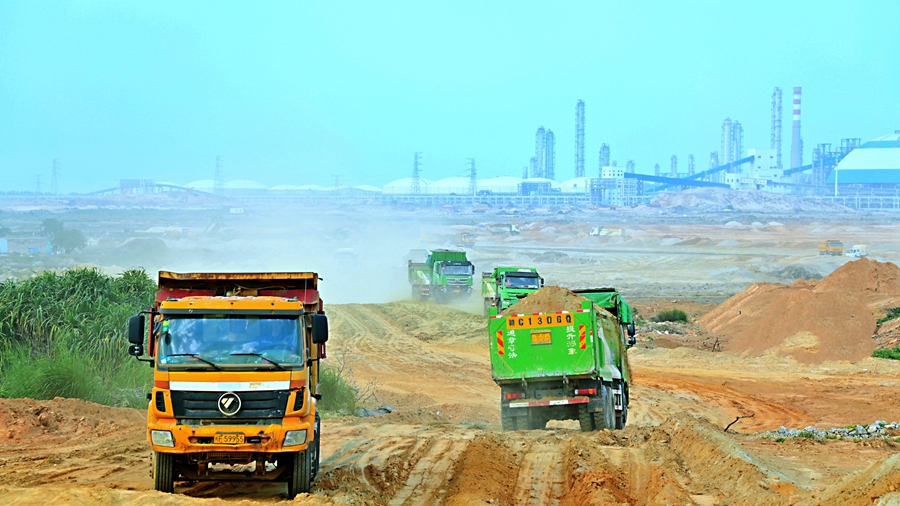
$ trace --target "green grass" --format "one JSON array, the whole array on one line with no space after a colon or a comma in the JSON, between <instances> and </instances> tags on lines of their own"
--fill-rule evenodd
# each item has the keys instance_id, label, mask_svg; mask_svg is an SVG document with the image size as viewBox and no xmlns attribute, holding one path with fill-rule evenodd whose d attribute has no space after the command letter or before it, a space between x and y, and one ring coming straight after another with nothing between
<instances>
[{"instance_id":1,"label":"green grass","mask_svg":"<svg viewBox=\"0 0 900 506\"><path fill-rule=\"evenodd\" d=\"M55 397L77 398L114 406L146 407L145 395L152 383L152 370L127 354L126 323L128 317L152 305L156 286L142 270L127 271L120 277L107 276L94 269L73 269L60 274L48 271L34 278L23 281L8 280L0 284L0 397L28 397L36 399L51 399Z\"/></svg>"},{"instance_id":2,"label":"green grass","mask_svg":"<svg viewBox=\"0 0 900 506\"><path fill-rule=\"evenodd\" d=\"M876 324L881 324L886 322L900 317L900 307L893 308L886 308L886 316L882 318L877 320Z\"/></svg>"},{"instance_id":3,"label":"green grass","mask_svg":"<svg viewBox=\"0 0 900 506\"><path fill-rule=\"evenodd\" d=\"M786 441L786 438L782 437L779 437L775 439L775 442L780 443L782 443Z\"/></svg>"},{"instance_id":4,"label":"green grass","mask_svg":"<svg viewBox=\"0 0 900 506\"><path fill-rule=\"evenodd\" d=\"M872 357L877 358L889 359L896 360L900 360L900 347L894 347L896 348L884 349L878 349L873 352Z\"/></svg>"},{"instance_id":5,"label":"green grass","mask_svg":"<svg viewBox=\"0 0 900 506\"><path fill-rule=\"evenodd\" d=\"M337 367L323 365L320 370L319 384L319 392L322 396L319 406L323 411L343 415L355 415L358 407L358 389L351 380L346 377L342 370Z\"/></svg>"},{"instance_id":6,"label":"green grass","mask_svg":"<svg viewBox=\"0 0 900 506\"><path fill-rule=\"evenodd\" d=\"M679 322L686 323L688 322L688 318L687 314L683 311L676 308L671 309L659 311L655 317L653 317L653 321L658 322Z\"/></svg>"},{"instance_id":7,"label":"green grass","mask_svg":"<svg viewBox=\"0 0 900 506\"><path fill-rule=\"evenodd\" d=\"M803 430L798 433L797 437L799 438L814 439L818 439L817 435L811 431Z\"/></svg>"}]
</instances>

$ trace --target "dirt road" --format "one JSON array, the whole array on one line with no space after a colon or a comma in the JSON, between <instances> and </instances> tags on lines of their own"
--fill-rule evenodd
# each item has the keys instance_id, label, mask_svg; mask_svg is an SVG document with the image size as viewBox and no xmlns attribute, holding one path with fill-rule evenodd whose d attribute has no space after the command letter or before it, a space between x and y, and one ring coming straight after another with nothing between
<instances>
[{"instance_id":1,"label":"dirt road","mask_svg":"<svg viewBox=\"0 0 900 506\"><path fill-rule=\"evenodd\" d=\"M624 431L578 432L576 423L555 422L545 431L500 432L497 388L490 379L482 317L440 306L403 302L387 304L330 306L332 326L329 361L344 363L358 383L377 382L377 403L395 406L393 414L372 418L331 418L324 423L322 468L311 495L296 498L298 504L449 505L488 504L561 505L616 504L866 504L900 498L894 489L900 486L900 444L890 440L858 441L791 439L781 442L756 436L760 430L813 425L822 428L900 419L900 365L873 358L854 365L836 362L808 366L783 357L745 358L690 349L632 349L630 357L635 374L630 423ZM9 504L194 504L281 502L284 484L230 483L179 483L174 496L153 492L142 412L93 405L74 400L37 401L0 399L0 495ZM737 416L750 414L726 433L721 430Z\"/></svg>"}]
</instances>

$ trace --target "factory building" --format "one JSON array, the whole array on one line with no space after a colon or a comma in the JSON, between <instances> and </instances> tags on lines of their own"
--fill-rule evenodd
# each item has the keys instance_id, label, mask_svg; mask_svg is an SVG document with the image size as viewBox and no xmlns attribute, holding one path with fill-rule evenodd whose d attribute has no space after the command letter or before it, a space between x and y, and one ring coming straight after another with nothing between
<instances>
[{"instance_id":1,"label":"factory building","mask_svg":"<svg viewBox=\"0 0 900 506\"><path fill-rule=\"evenodd\" d=\"M828 176L827 183L833 185L837 179L837 185L864 185L871 186L875 189L886 190L896 192L900 187L900 131L896 131L892 134L883 136L866 142L849 152L838 164L834 171Z\"/></svg>"}]
</instances>

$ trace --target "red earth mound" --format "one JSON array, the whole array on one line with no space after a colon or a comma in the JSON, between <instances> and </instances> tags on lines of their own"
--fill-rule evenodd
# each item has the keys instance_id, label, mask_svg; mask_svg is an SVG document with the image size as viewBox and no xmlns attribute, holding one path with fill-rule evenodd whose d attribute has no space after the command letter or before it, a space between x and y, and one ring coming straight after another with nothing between
<instances>
[{"instance_id":1,"label":"red earth mound","mask_svg":"<svg viewBox=\"0 0 900 506\"><path fill-rule=\"evenodd\" d=\"M98 437L119 431L121 427L145 423L146 414L134 409L108 407L76 399L56 398L52 400L13 399L0 399L0 446L7 444L16 444L38 437L44 442L57 441L61 444L72 439Z\"/></svg>"},{"instance_id":2,"label":"red earth mound","mask_svg":"<svg viewBox=\"0 0 900 506\"><path fill-rule=\"evenodd\" d=\"M535 292L528 295L524 298L504 311L503 314L524 314L540 312L573 311L580 309L582 301L590 300L578 295L566 288L558 286L547 286Z\"/></svg>"},{"instance_id":3,"label":"red earth mound","mask_svg":"<svg viewBox=\"0 0 900 506\"><path fill-rule=\"evenodd\" d=\"M855 362L871 355L874 348L872 337L876 327L876 318L872 313L885 305L895 305L900 298L900 266L862 259L847 263L820 281L800 280L790 285L756 283L743 292L731 298L700 319L699 323L713 332L724 334L727 338L724 350L755 356L766 354L789 355L804 363L817 363L827 360L843 360Z\"/></svg>"}]
</instances>

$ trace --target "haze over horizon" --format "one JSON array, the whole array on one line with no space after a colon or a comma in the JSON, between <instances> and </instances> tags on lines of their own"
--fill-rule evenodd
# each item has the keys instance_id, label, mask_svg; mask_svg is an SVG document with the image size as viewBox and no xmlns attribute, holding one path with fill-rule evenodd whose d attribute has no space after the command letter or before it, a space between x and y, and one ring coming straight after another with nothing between
<instances>
[{"instance_id":1,"label":"haze over horizon","mask_svg":"<svg viewBox=\"0 0 900 506\"><path fill-rule=\"evenodd\" d=\"M467 158L476 158L479 177L519 175L534 152L534 132L541 124L556 134L556 179L573 177L576 100L586 103L585 172L596 176L601 143L608 143L619 166L634 158L638 172L651 173L656 162L666 171L673 153L685 167L688 154L695 154L698 171L706 168L710 151L720 151L721 123L726 116L743 123L745 148L769 148L770 97L774 86L783 88L783 157L790 157L791 87L803 86L804 161L818 142L839 143L842 137L874 138L900 129L899 12L894 2L867 2L848 10L810 2L786 6L779 2L746 4L569 2L559 6L516 2L432 4L404 3L379 4L290 2L247 4L234 2L120 3L87 0L52 3L0 1L0 191L34 190L37 175L47 189L53 159L60 160L60 193L92 191L112 186L118 178L138 178L181 183L213 178L216 156L223 157L226 179L251 178L267 184L332 184L337 174L342 184L379 186L410 173L414 151L423 152L423 177L430 179L465 175Z\"/></svg>"}]
</instances>

